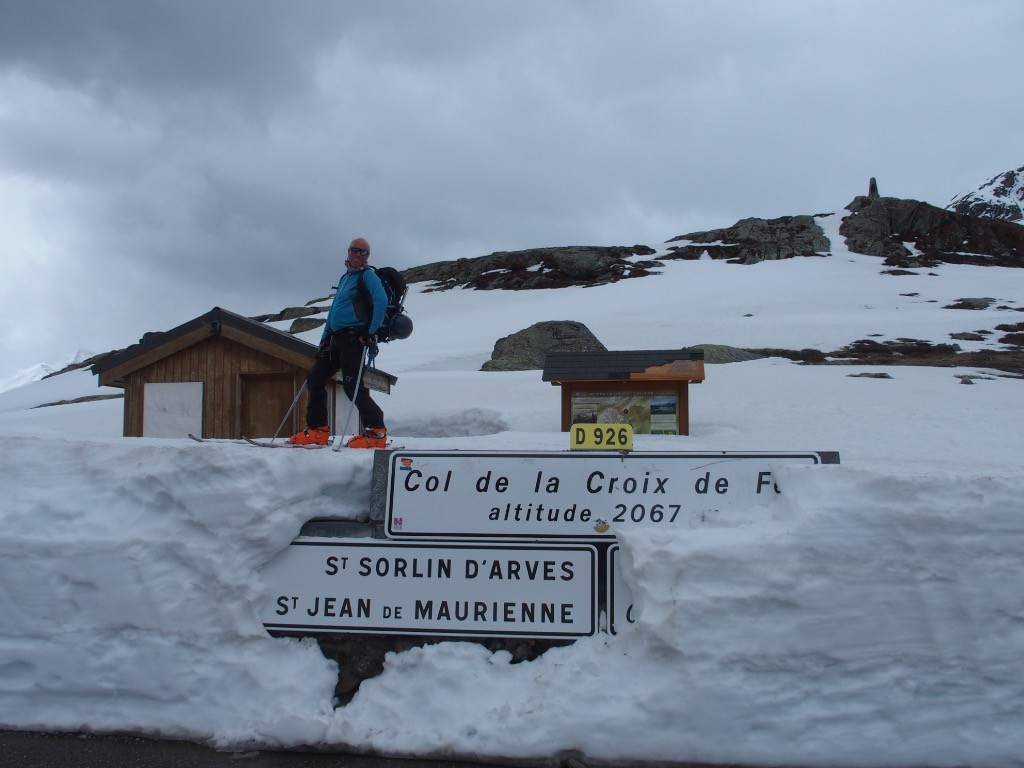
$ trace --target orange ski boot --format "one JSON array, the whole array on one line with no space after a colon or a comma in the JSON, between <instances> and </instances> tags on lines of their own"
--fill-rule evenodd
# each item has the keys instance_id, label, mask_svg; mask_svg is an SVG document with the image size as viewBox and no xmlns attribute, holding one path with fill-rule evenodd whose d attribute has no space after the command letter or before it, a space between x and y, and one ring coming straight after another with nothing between
<instances>
[{"instance_id":1,"label":"orange ski boot","mask_svg":"<svg viewBox=\"0 0 1024 768\"><path fill-rule=\"evenodd\" d=\"M288 442L297 445L319 445L324 446L328 445L330 434L328 426L317 427L309 428L297 433L289 438Z\"/></svg>"},{"instance_id":2,"label":"orange ski boot","mask_svg":"<svg viewBox=\"0 0 1024 768\"><path fill-rule=\"evenodd\" d=\"M385 448L387 443L386 436L387 430L383 427L378 428L368 428L364 430L362 434L354 436L346 442L346 446L352 448L367 448L374 449Z\"/></svg>"}]
</instances>

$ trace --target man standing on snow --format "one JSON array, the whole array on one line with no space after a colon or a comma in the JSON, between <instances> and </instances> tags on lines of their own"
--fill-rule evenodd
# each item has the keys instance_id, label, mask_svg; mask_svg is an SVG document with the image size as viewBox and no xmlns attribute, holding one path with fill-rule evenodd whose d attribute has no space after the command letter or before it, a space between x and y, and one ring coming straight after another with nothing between
<instances>
[{"instance_id":1,"label":"man standing on snow","mask_svg":"<svg viewBox=\"0 0 1024 768\"><path fill-rule=\"evenodd\" d=\"M357 408L364 430L346 443L349 448L383 448L386 444L386 430L382 410L371 397L360 376L365 356L376 352L376 333L384 318L388 298L377 274L366 266L371 252L369 243L364 238L356 238L350 244L345 262L347 270L339 281L329 313L315 362L307 378L308 400L306 415L307 428L291 437L289 443L303 445L328 443L329 434L326 383L339 369L342 374L344 391ZM356 380L361 384L356 392Z\"/></svg>"}]
</instances>

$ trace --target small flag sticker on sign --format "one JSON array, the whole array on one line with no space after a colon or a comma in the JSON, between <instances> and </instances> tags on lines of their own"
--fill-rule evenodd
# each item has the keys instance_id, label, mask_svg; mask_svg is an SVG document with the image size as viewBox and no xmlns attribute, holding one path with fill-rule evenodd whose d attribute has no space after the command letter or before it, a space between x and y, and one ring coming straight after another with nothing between
<instances>
[{"instance_id":1,"label":"small flag sticker on sign","mask_svg":"<svg viewBox=\"0 0 1024 768\"><path fill-rule=\"evenodd\" d=\"M631 451L633 447L633 430L630 424L573 424L570 430L570 449L575 450L608 450Z\"/></svg>"}]
</instances>

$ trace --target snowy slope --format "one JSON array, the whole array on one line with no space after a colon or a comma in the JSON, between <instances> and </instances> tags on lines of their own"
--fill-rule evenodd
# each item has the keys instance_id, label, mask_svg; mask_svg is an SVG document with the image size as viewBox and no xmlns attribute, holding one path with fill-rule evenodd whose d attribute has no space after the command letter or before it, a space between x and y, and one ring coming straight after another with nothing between
<instances>
[{"instance_id":1,"label":"snowy slope","mask_svg":"<svg viewBox=\"0 0 1024 768\"><path fill-rule=\"evenodd\" d=\"M145 732L236 747L250 744L372 750L385 753L545 759L571 749L595 758L762 764L895 766L1024 766L1024 561L1022 380L973 369L888 368L892 380L850 376L881 369L858 366L809 367L767 359L707 368L707 382L692 387L690 437L636 437L636 450L839 450L841 466L773 468L783 493L769 508L731 510L659 536L641 528L618 535L639 621L617 636L597 635L520 665L471 643L446 643L398 654L342 709L331 706L336 671L312 642L267 637L254 608L267 595L260 571L312 516L357 518L368 508L371 455L357 452L262 450L230 443L122 438L120 400L35 409L41 403L104 392L82 371L0 393L0 484L5 490L0 525L0 727ZM832 257L741 266L705 261L667 264L661 275L595 288L522 293L414 291L408 305L417 325L413 338L384 347L379 365L400 377L393 396L382 400L392 434L411 449L564 450L557 389L540 381L539 372L480 373L495 339L542 319L580 319L611 349L675 347L698 343L831 349L872 334L946 342L950 334L1018 320L1014 310L948 310L941 307L965 296L994 296L1002 306L1024 307L1024 271L943 265L916 276L883 276L880 261L836 250ZM1000 346L989 336L977 348Z\"/></svg>"}]
</instances>

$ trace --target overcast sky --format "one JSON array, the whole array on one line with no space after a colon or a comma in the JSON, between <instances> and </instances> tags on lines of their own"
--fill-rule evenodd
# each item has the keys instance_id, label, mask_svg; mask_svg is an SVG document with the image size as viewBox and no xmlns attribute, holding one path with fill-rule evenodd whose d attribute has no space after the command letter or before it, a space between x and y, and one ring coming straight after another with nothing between
<instances>
[{"instance_id":1,"label":"overcast sky","mask_svg":"<svg viewBox=\"0 0 1024 768\"><path fill-rule=\"evenodd\" d=\"M877 177L881 193L939 204L1024 161L1019 56L1024 7L1020 0L679 0L405 1L117 0L0 0L0 379L35 363L57 363L80 348L94 353L133 344L145 331L169 329L218 305L249 316L327 296L342 270L343 248L357 235L372 242L375 263L400 267L538 246L659 244L684 232L732 225L737 219L837 211Z\"/></svg>"}]
</instances>

